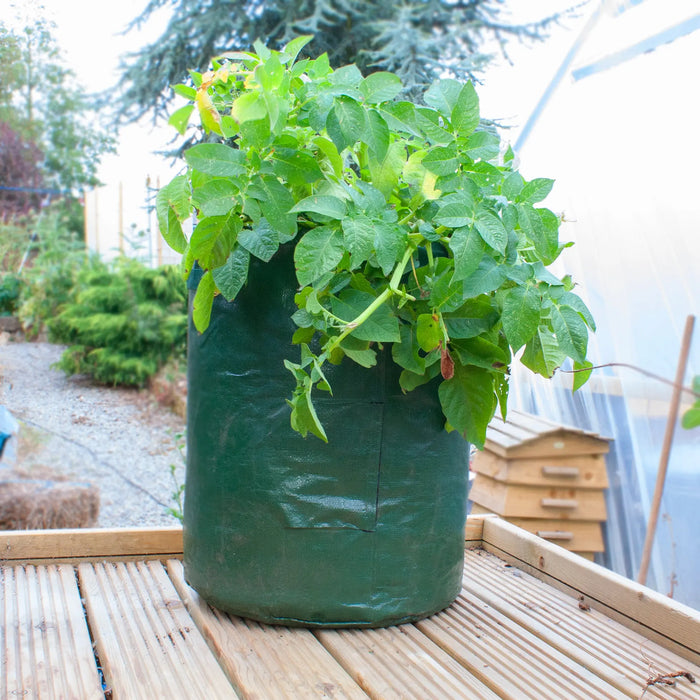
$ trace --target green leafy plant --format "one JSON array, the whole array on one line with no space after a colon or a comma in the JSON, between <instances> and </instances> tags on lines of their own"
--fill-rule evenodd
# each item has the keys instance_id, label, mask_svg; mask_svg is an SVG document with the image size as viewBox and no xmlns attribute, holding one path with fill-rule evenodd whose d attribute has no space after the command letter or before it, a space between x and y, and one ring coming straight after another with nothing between
<instances>
[{"instance_id":1,"label":"green leafy plant","mask_svg":"<svg viewBox=\"0 0 700 700\"><path fill-rule=\"evenodd\" d=\"M186 435L184 431L176 432L173 436L174 443L180 457L181 465L171 464L169 468L174 490L171 494L171 500L173 505L168 508L166 512L182 522L184 518L184 504L185 484L178 479L178 467L183 467L186 463Z\"/></svg>"},{"instance_id":2,"label":"green leafy plant","mask_svg":"<svg viewBox=\"0 0 700 700\"><path fill-rule=\"evenodd\" d=\"M693 377L692 390L695 395L695 401L687 411L683 414L682 421L682 426L687 429L690 429L700 427L700 376Z\"/></svg>"},{"instance_id":3,"label":"green leafy plant","mask_svg":"<svg viewBox=\"0 0 700 700\"><path fill-rule=\"evenodd\" d=\"M7 273L0 276L0 316L5 315L10 315L14 314L17 308L19 300L21 283L19 276L11 273Z\"/></svg>"},{"instance_id":4,"label":"green leafy plant","mask_svg":"<svg viewBox=\"0 0 700 700\"><path fill-rule=\"evenodd\" d=\"M124 258L117 261L113 270L104 266L87 271L77 279L75 297L66 303L57 317L48 323L51 340L69 345L56 366L69 374L88 374L100 383L142 386L172 355L184 353L186 333L186 295L184 285L175 268L168 266L152 270L133 260Z\"/></svg>"},{"instance_id":5,"label":"green leafy plant","mask_svg":"<svg viewBox=\"0 0 700 700\"><path fill-rule=\"evenodd\" d=\"M404 88L398 76L384 71L364 77L353 64L332 70L325 54L314 60L295 60L310 37L300 37L277 53L256 42L256 53L231 52L219 58L207 74L192 73L193 85L175 88L190 101L172 115L171 121L183 134L196 110L208 140L185 151L187 170L158 192L157 209L161 231L169 245L182 254L186 276L197 262L204 272L193 301L193 323L201 333L208 327L214 295L233 300L246 281L250 255L268 262L281 245L293 245L297 280L294 342L300 346L300 362L286 362L297 383L289 402L293 429L327 440L311 399L314 389L332 391L324 375L324 364L352 361L369 368L376 363L377 348L390 344L392 358L402 369L400 384L405 392L436 378L447 427L480 447L498 404L505 415L511 354L524 348L521 361L532 370L548 377L569 357L584 367L591 316L569 278L559 279L546 269L566 246L558 241L559 217L539 204L549 194L554 181L542 178L526 181L516 169L510 147L502 155L499 135L481 121L478 96L472 84L444 78L431 84L419 104L402 99ZM195 212L198 221L188 241L181 224Z\"/></svg>"},{"instance_id":6,"label":"green leafy plant","mask_svg":"<svg viewBox=\"0 0 700 700\"><path fill-rule=\"evenodd\" d=\"M22 273L22 283L18 313L27 339L34 339L46 329L48 321L56 317L67 303L73 300L81 280L91 271L106 269L97 256L88 254L83 241L71 232L62 207L52 207L48 212L44 212L24 233L22 252L28 252L26 265Z\"/></svg>"}]
</instances>

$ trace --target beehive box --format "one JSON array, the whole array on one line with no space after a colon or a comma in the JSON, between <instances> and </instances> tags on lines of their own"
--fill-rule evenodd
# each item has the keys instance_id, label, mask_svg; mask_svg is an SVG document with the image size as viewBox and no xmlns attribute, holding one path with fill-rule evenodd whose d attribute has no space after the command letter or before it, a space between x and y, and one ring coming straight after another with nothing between
<instances>
[{"instance_id":1,"label":"beehive box","mask_svg":"<svg viewBox=\"0 0 700 700\"><path fill-rule=\"evenodd\" d=\"M609 449L609 441L591 432L558 424L529 414L511 411L506 422L498 418L493 419L487 431L485 449L474 457L472 468L476 474L470 495L473 514L495 513L524 529L589 558L604 549L601 522L606 521L605 489L608 485L605 456Z\"/></svg>"}]
</instances>

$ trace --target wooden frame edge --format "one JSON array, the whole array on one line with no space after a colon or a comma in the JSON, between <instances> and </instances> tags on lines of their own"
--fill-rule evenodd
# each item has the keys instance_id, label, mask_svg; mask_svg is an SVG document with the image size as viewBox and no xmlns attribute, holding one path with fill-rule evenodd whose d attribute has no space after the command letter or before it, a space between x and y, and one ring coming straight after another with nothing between
<instances>
[{"instance_id":1,"label":"wooden frame edge","mask_svg":"<svg viewBox=\"0 0 700 700\"><path fill-rule=\"evenodd\" d=\"M16 562L51 561L58 563L68 560L106 558L151 557L156 558L181 555L183 550L181 526L161 528L75 529L6 531L0 533L0 565L12 564Z\"/></svg>"}]
</instances>

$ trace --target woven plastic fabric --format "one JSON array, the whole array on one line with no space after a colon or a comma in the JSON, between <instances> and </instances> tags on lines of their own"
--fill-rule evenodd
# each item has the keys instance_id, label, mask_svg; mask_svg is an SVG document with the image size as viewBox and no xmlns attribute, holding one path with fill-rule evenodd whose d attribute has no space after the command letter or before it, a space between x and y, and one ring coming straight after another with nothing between
<instances>
[{"instance_id":1,"label":"woven plastic fabric","mask_svg":"<svg viewBox=\"0 0 700 700\"><path fill-rule=\"evenodd\" d=\"M295 381L283 364L285 357L298 362L299 349L292 345L295 280L291 248L282 248L268 265L252 260L248 283L232 304L217 296L209 328L201 335L190 326L188 357L188 440L184 534L186 579L205 599L222 610L268 623L310 626L384 626L422 618L451 604L461 588L468 479L468 446L458 435L445 433L435 383L403 395L398 385L398 372L385 349L374 369L361 368L347 359L327 372L334 396L315 395L316 408L329 438L328 445L311 436L305 439L290 429L287 398ZM197 287L194 274L189 286Z\"/></svg>"}]
</instances>

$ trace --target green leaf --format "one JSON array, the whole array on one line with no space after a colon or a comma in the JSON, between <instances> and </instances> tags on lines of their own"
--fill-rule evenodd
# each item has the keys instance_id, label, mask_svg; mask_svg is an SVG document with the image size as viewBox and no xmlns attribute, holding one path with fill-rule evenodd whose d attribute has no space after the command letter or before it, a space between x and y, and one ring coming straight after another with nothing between
<instances>
[{"instance_id":1,"label":"green leaf","mask_svg":"<svg viewBox=\"0 0 700 700\"><path fill-rule=\"evenodd\" d=\"M184 156L187 163L193 169L206 174L219 177L235 177L246 173L245 154L241 151L222 144L214 143L197 144L184 152Z\"/></svg>"},{"instance_id":2,"label":"green leaf","mask_svg":"<svg viewBox=\"0 0 700 700\"><path fill-rule=\"evenodd\" d=\"M193 300L192 311L192 316L195 327L202 334L209 325L214 296L216 291L216 285L211 272L206 272L201 279L199 283Z\"/></svg>"},{"instance_id":3,"label":"green leaf","mask_svg":"<svg viewBox=\"0 0 700 700\"><path fill-rule=\"evenodd\" d=\"M492 160L496 158L500 151L500 139L498 135L489 131L483 130L478 130L470 135L465 146L465 153L472 159Z\"/></svg>"},{"instance_id":4,"label":"green leaf","mask_svg":"<svg viewBox=\"0 0 700 700\"><path fill-rule=\"evenodd\" d=\"M682 427L686 429L692 429L700 426L700 401L695 403L692 407L685 412L682 417Z\"/></svg>"},{"instance_id":5,"label":"green leaf","mask_svg":"<svg viewBox=\"0 0 700 700\"><path fill-rule=\"evenodd\" d=\"M454 256L454 272L453 281L457 281L465 279L471 275L477 269L485 251L484 243L482 238L474 227L468 226L463 226L455 230L450 238L449 246Z\"/></svg>"},{"instance_id":6,"label":"green leaf","mask_svg":"<svg viewBox=\"0 0 700 700\"><path fill-rule=\"evenodd\" d=\"M197 260L203 269L208 270L223 264L236 240L236 235L240 227L240 218L235 215L230 217L222 216L208 217L199 221L194 230L190 241L189 252L193 260Z\"/></svg>"},{"instance_id":7,"label":"green leaf","mask_svg":"<svg viewBox=\"0 0 700 700\"><path fill-rule=\"evenodd\" d=\"M342 234L337 227L329 226L320 226L309 231L302 236L296 245L294 255L297 278L301 286L311 284L325 273L334 269L343 257L344 249Z\"/></svg>"},{"instance_id":8,"label":"green leaf","mask_svg":"<svg viewBox=\"0 0 700 700\"><path fill-rule=\"evenodd\" d=\"M233 301L245 283L247 279L250 256L247 250L237 245L229 256L225 264L211 271L212 276L217 288L228 301Z\"/></svg>"},{"instance_id":9,"label":"green leaf","mask_svg":"<svg viewBox=\"0 0 700 700\"><path fill-rule=\"evenodd\" d=\"M399 322L388 305L382 304L371 315L352 332L351 336L360 340L379 342L400 342ZM338 297L332 300L332 309L334 314L348 322L352 322L366 310L375 299L371 294L354 289L348 288L341 292Z\"/></svg>"},{"instance_id":10,"label":"green leaf","mask_svg":"<svg viewBox=\"0 0 700 700\"><path fill-rule=\"evenodd\" d=\"M272 155L272 162L275 174L282 178L294 186L301 186L307 184L313 183L322 178L323 174L315 159L311 154L291 148L281 148L277 147Z\"/></svg>"},{"instance_id":11,"label":"green leaf","mask_svg":"<svg viewBox=\"0 0 700 700\"><path fill-rule=\"evenodd\" d=\"M291 65L296 59L301 50L310 42L314 39L312 35L302 35L293 39L283 46L282 52L284 55L284 60Z\"/></svg>"},{"instance_id":12,"label":"green leaf","mask_svg":"<svg viewBox=\"0 0 700 700\"><path fill-rule=\"evenodd\" d=\"M481 261L476 271L463 281L463 293L465 298L477 297L482 294L486 294L499 288L506 278L506 274L504 268L496 263L493 259L486 255Z\"/></svg>"},{"instance_id":13,"label":"green leaf","mask_svg":"<svg viewBox=\"0 0 700 700\"><path fill-rule=\"evenodd\" d=\"M318 148L328 161L336 177L341 177L343 170L343 162L335 145L331 141L320 136L316 136L313 140L314 145Z\"/></svg>"},{"instance_id":14,"label":"green leaf","mask_svg":"<svg viewBox=\"0 0 700 700\"><path fill-rule=\"evenodd\" d=\"M436 377L440 372L440 363L435 363L430 366L423 372L419 373L415 373L405 369L400 373L399 382L401 388L404 393L409 392L422 385L426 384ZM436 354L439 356L439 352Z\"/></svg>"},{"instance_id":15,"label":"green leaf","mask_svg":"<svg viewBox=\"0 0 700 700\"><path fill-rule=\"evenodd\" d=\"M450 120L455 131L460 137L467 137L478 127L480 119L479 108L479 99L475 89L471 81L468 81L461 89L456 102L452 110Z\"/></svg>"},{"instance_id":16,"label":"green leaf","mask_svg":"<svg viewBox=\"0 0 700 700\"><path fill-rule=\"evenodd\" d=\"M556 231L547 230L537 210L528 204L518 204L518 223L528 239L533 245L538 255L545 264L549 264L556 258L558 251L558 243L556 239Z\"/></svg>"},{"instance_id":17,"label":"green leaf","mask_svg":"<svg viewBox=\"0 0 700 700\"><path fill-rule=\"evenodd\" d=\"M436 146L430 149L423 159L422 164L427 170L434 173L439 176L449 175L457 171L458 161L456 148L453 144L448 146Z\"/></svg>"},{"instance_id":18,"label":"green leaf","mask_svg":"<svg viewBox=\"0 0 700 700\"><path fill-rule=\"evenodd\" d=\"M494 393L493 378L489 371L480 368L469 366L465 367L456 362L454 377L441 383L439 389L439 397L447 422L469 442L478 448L483 449L488 424L493 417L496 406L496 397Z\"/></svg>"},{"instance_id":19,"label":"green leaf","mask_svg":"<svg viewBox=\"0 0 700 700\"><path fill-rule=\"evenodd\" d=\"M238 242L249 252L265 262L268 262L277 251L280 244L279 235L276 229L273 228L265 218L262 218L250 228L242 230L238 236Z\"/></svg>"},{"instance_id":20,"label":"green leaf","mask_svg":"<svg viewBox=\"0 0 700 700\"><path fill-rule=\"evenodd\" d=\"M312 382L300 366L285 360L284 365L297 377L297 385L291 401L286 401L292 410L290 417L291 427L305 438L309 432L325 442L328 442L327 436L315 410L311 397Z\"/></svg>"},{"instance_id":21,"label":"green leaf","mask_svg":"<svg viewBox=\"0 0 700 700\"><path fill-rule=\"evenodd\" d=\"M334 105L327 118L326 126L329 136L340 152L361 140L367 129L368 121L367 113L361 104L349 97L343 95L335 99Z\"/></svg>"},{"instance_id":22,"label":"green leaf","mask_svg":"<svg viewBox=\"0 0 700 700\"><path fill-rule=\"evenodd\" d=\"M369 168L373 185L388 199L399 181L400 176L406 161L406 153L405 148L401 141L398 140L391 143L384 158L380 160L374 157L370 156L369 161Z\"/></svg>"},{"instance_id":23,"label":"green leaf","mask_svg":"<svg viewBox=\"0 0 700 700\"><path fill-rule=\"evenodd\" d=\"M367 129L362 139L367 145L376 159L381 161L386 155L390 141L390 134L388 125L382 116L375 110L368 110L368 116Z\"/></svg>"},{"instance_id":24,"label":"green leaf","mask_svg":"<svg viewBox=\"0 0 700 700\"><path fill-rule=\"evenodd\" d=\"M554 184L554 180L545 178L536 178L531 181L526 183L520 192L517 196L517 201L532 204L538 203L546 198L552 190Z\"/></svg>"},{"instance_id":25,"label":"green leaf","mask_svg":"<svg viewBox=\"0 0 700 700\"><path fill-rule=\"evenodd\" d=\"M443 339L443 333L437 315L431 314L420 314L416 321L416 339L420 348L425 352L429 352L435 349Z\"/></svg>"},{"instance_id":26,"label":"green leaf","mask_svg":"<svg viewBox=\"0 0 700 700\"><path fill-rule=\"evenodd\" d=\"M405 230L400 226L396 224L390 224L382 222L374 222L374 244L377 261L385 276L388 276L394 268L396 264L401 258L406 248L407 242L407 235Z\"/></svg>"},{"instance_id":27,"label":"green leaf","mask_svg":"<svg viewBox=\"0 0 700 700\"><path fill-rule=\"evenodd\" d=\"M358 215L343 219L342 223L345 245L351 256L351 269L355 269L363 262L368 259L373 251L375 234L373 223L369 218L363 215Z\"/></svg>"},{"instance_id":28,"label":"green leaf","mask_svg":"<svg viewBox=\"0 0 700 700\"><path fill-rule=\"evenodd\" d=\"M517 199L524 186L524 180L520 173L516 171L509 174L503 182L501 190L503 195L511 202L517 201Z\"/></svg>"},{"instance_id":29,"label":"green leaf","mask_svg":"<svg viewBox=\"0 0 700 700\"><path fill-rule=\"evenodd\" d=\"M193 192L193 201L200 211L200 215L205 217L225 215L233 209L238 203L237 196L239 189L234 183L229 180L221 179L215 179L207 181L202 187L196 188Z\"/></svg>"},{"instance_id":30,"label":"green leaf","mask_svg":"<svg viewBox=\"0 0 700 700\"><path fill-rule=\"evenodd\" d=\"M493 249L504 255L508 241L508 234L502 221L495 213L483 206L479 206L476 212L474 225L484 241Z\"/></svg>"},{"instance_id":31,"label":"green leaf","mask_svg":"<svg viewBox=\"0 0 700 700\"><path fill-rule=\"evenodd\" d=\"M264 175L252 181L247 190L248 195L259 200L263 215L268 221L280 234L280 242L291 240L296 235L297 229L296 216L290 211L295 201L288 189L273 176Z\"/></svg>"},{"instance_id":32,"label":"green leaf","mask_svg":"<svg viewBox=\"0 0 700 700\"><path fill-rule=\"evenodd\" d=\"M360 84L360 89L365 101L371 104L377 104L392 100L401 93L403 88L400 77L392 73L379 71L371 74L362 80Z\"/></svg>"},{"instance_id":33,"label":"green leaf","mask_svg":"<svg viewBox=\"0 0 700 700\"><path fill-rule=\"evenodd\" d=\"M493 307L489 297L484 296L469 300L454 312L443 315L443 320L446 326L448 334L451 339L465 339L475 337L490 330L499 318L499 315Z\"/></svg>"},{"instance_id":34,"label":"green leaf","mask_svg":"<svg viewBox=\"0 0 700 700\"><path fill-rule=\"evenodd\" d=\"M301 200L289 210L293 213L313 213L339 220L344 218L346 214L346 203L337 197L330 195L312 195Z\"/></svg>"},{"instance_id":35,"label":"green leaf","mask_svg":"<svg viewBox=\"0 0 700 700\"><path fill-rule=\"evenodd\" d=\"M454 229L472 225L474 214L474 203L473 199L468 192L461 190L460 191L448 194L440 198L437 202L439 210L435 217L435 222L440 225L446 226Z\"/></svg>"},{"instance_id":36,"label":"green leaf","mask_svg":"<svg viewBox=\"0 0 700 700\"><path fill-rule=\"evenodd\" d=\"M553 306L551 312L552 327L562 350L570 357L576 361L581 363L585 362L588 338L587 328L583 320L577 311L567 306Z\"/></svg>"},{"instance_id":37,"label":"green leaf","mask_svg":"<svg viewBox=\"0 0 700 700\"><path fill-rule=\"evenodd\" d=\"M342 342L340 347L341 347L346 355L352 360L361 366L369 368L377 365L377 358L376 353L373 349L369 348L358 350L359 349L345 347Z\"/></svg>"},{"instance_id":38,"label":"green leaf","mask_svg":"<svg viewBox=\"0 0 700 700\"><path fill-rule=\"evenodd\" d=\"M589 327L594 331L596 330L595 322L590 311L582 299L572 292L565 292L557 297L557 303L571 307L581 315Z\"/></svg>"},{"instance_id":39,"label":"green leaf","mask_svg":"<svg viewBox=\"0 0 700 700\"><path fill-rule=\"evenodd\" d=\"M455 136L444 128L442 125L440 115L434 109L423 107L417 107L415 112L416 124L423 132L429 141L433 144L443 145L451 143L455 140Z\"/></svg>"},{"instance_id":40,"label":"green leaf","mask_svg":"<svg viewBox=\"0 0 700 700\"><path fill-rule=\"evenodd\" d=\"M193 101L196 97L196 89L190 86L182 84L177 84L172 86L171 86L174 93L187 99Z\"/></svg>"},{"instance_id":41,"label":"green leaf","mask_svg":"<svg viewBox=\"0 0 700 700\"><path fill-rule=\"evenodd\" d=\"M459 100L464 85L458 80L447 78L434 81L424 95L424 100L426 104L434 108L446 118L451 119L453 111Z\"/></svg>"},{"instance_id":42,"label":"green leaf","mask_svg":"<svg viewBox=\"0 0 700 700\"><path fill-rule=\"evenodd\" d=\"M502 318L503 330L510 345L515 352L528 342L535 334L539 327L541 304L540 294L535 287L528 286L524 287L514 287L508 290L504 296Z\"/></svg>"},{"instance_id":43,"label":"green leaf","mask_svg":"<svg viewBox=\"0 0 700 700\"><path fill-rule=\"evenodd\" d=\"M231 107L231 116L240 124L251 121L268 120L268 110L261 92L251 91L245 92L235 99Z\"/></svg>"},{"instance_id":44,"label":"green leaf","mask_svg":"<svg viewBox=\"0 0 700 700\"><path fill-rule=\"evenodd\" d=\"M156 213L161 234L166 242L172 249L181 254L187 249L188 242L184 235L180 221L188 217L191 210L189 184L185 176L177 176L167 185L160 189L156 197Z\"/></svg>"},{"instance_id":45,"label":"green leaf","mask_svg":"<svg viewBox=\"0 0 700 700\"><path fill-rule=\"evenodd\" d=\"M174 127L181 136L185 134L191 115L195 108L194 104L190 104L184 106L173 112L168 121L168 124Z\"/></svg>"},{"instance_id":46,"label":"green leaf","mask_svg":"<svg viewBox=\"0 0 700 700\"><path fill-rule=\"evenodd\" d=\"M547 328L541 327L538 331L527 344L521 359L522 364L529 368L534 372L546 377L550 378L558 368L562 365L566 358L566 354L561 349L554 335Z\"/></svg>"},{"instance_id":47,"label":"green leaf","mask_svg":"<svg viewBox=\"0 0 700 700\"><path fill-rule=\"evenodd\" d=\"M575 372L573 376L573 391L575 392L580 388L591 378L593 365L589 360L582 363L574 362L574 368Z\"/></svg>"},{"instance_id":48,"label":"green leaf","mask_svg":"<svg viewBox=\"0 0 700 700\"><path fill-rule=\"evenodd\" d=\"M412 136L422 137L422 131L417 123L416 116L416 109L414 104L409 102L395 102L382 105L380 112L385 119L391 130L407 133Z\"/></svg>"},{"instance_id":49,"label":"green leaf","mask_svg":"<svg viewBox=\"0 0 700 700\"><path fill-rule=\"evenodd\" d=\"M253 120L244 122L240 126L241 140L244 145L256 148L261 149L267 146L271 138L271 133L270 122L267 116L263 119Z\"/></svg>"},{"instance_id":50,"label":"green leaf","mask_svg":"<svg viewBox=\"0 0 700 700\"><path fill-rule=\"evenodd\" d=\"M430 294L430 303L434 308L444 312L454 311L463 304L463 284L459 281L455 281L453 277L454 269L451 265L445 267L444 271L436 277L433 283Z\"/></svg>"},{"instance_id":51,"label":"green leaf","mask_svg":"<svg viewBox=\"0 0 700 700\"><path fill-rule=\"evenodd\" d=\"M416 330L413 325L402 323L400 326L400 333L401 341L392 344L392 359L401 367L417 374L423 374L425 371L425 361L419 354L420 345L415 334Z\"/></svg>"},{"instance_id":52,"label":"green leaf","mask_svg":"<svg viewBox=\"0 0 700 700\"><path fill-rule=\"evenodd\" d=\"M497 345L481 337L475 337L470 339L454 340L451 343L451 347L462 365L468 365L480 367L486 369L504 369L507 365L510 359L502 349Z\"/></svg>"}]
</instances>

